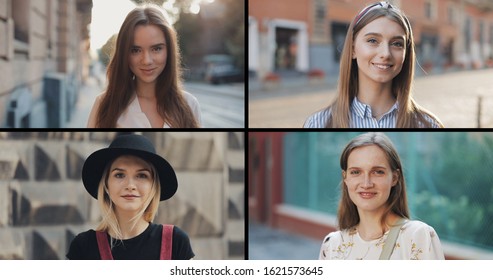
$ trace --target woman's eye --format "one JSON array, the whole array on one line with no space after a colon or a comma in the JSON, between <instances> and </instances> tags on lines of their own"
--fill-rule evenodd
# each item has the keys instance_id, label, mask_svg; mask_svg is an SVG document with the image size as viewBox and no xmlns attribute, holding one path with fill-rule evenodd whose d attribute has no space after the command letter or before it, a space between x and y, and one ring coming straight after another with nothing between
<instances>
[{"instance_id":1,"label":"woman's eye","mask_svg":"<svg viewBox=\"0 0 493 280\"><path fill-rule=\"evenodd\" d=\"M160 45L159 47L155 47L154 46L153 51L158 52L159 52L163 49L162 48Z\"/></svg>"},{"instance_id":2,"label":"woman's eye","mask_svg":"<svg viewBox=\"0 0 493 280\"><path fill-rule=\"evenodd\" d=\"M136 48L132 48L131 51L132 54L135 54L140 52L140 49Z\"/></svg>"},{"instance_id":3,"label":"woman's eye","mask_svg":"<svg viewBox=\"0 0 493 280\"><path fill-rule=\"evenodd\" d=\"M386 173L382 170L375 170L374 173L379 175L383 175Z\"/></svg>"},{"instance_id":4,"label":"woman's eye","mask_svg":"<svg viewBox=\"0 0 493 280\"><path fill-rule=\"evenodd\" d=\"M375 39L371 38L367 40L368 43L375 44L379 42Z\"/></svg>"},{"instance_id":5,"label":"woman's eye","mask_svg":"<svg viewBox=\"0 0 493 280\"><path fill-rule=\"evenodd\" d=\"M397 42L393 42L392 45L393 46L400 48L404 47L404 44L402 42L398 41Z\"/></svg>"},{"instance_id":6,"label":"woman's eye","mask_svg":"<svg viewBox=\"0 0 493 280\"><path fill-rule=\"evenodd\" d=\"M149 178L149 175L144 173L141 173L137 175L138 178L145 179Z\"/></svg>"},{"instance_id":7,"label":"woman's eye","mask_svg":"<svg viewBox=\"0 0 493 280\"><path fill-rule=\"evenodd\" d=\"M350 172L351 175L356 175L360 174L360 172L356 170L353 170L351 171Z\"/></svg>"},{"instance_id":8,"label":"woman's eye","mask_svg":"<svg viewBox=\"0 0 493 280\"><path fill-rule=\"evenodd\" d=\"M124 174L122 173L115 173L114 176L116 178L124 178Z\"/></svg>"}]
</instances>

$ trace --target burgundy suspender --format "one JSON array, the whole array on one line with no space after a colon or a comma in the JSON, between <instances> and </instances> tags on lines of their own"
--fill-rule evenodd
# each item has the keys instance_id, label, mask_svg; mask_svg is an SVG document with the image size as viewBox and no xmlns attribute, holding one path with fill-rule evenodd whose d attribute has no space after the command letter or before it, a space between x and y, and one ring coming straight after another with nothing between
<instances>
[{"instance_id":1,"label":"burgundy suspender","mask_svg":"<svg viewBox=\"0 0 493 280\"><path fill-rule=\"evenodd\" d=\"M162 236L161 251L160 256L160 260L171 260L172 254L172 241L173 225L169 225L163 224Z\"/></svg>"},{"instance_id":2,"label":"burgundy suspender","mask_svg":"<svg viewBox=\"0 0 493 280\"><path fill-rule=\"evenodd\" d=\"M99 250L101 257L102 260L113 260L110 247L108 242L106 232L100 231L96 231L96 236Z\"/></svg>"},{"instance_id":3,"label":"burgundy suspender","mask_svg":"<svg viewBox=\"0 0 493 280\"><path fill-rule=\"evenodd\" d=\"M172 245L173 225L163 225L162 236L161 249L160 256L160 260L171 260L172 254ZM113 260L110 247L108 241L106 232L96 231L96 236L99 250L102 260Z\"/></svg>"}]
</instances>

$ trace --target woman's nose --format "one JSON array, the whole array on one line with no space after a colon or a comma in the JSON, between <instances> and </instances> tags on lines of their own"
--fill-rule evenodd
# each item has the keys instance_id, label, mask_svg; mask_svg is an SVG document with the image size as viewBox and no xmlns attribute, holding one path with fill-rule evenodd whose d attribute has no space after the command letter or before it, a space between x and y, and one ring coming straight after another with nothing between
<instances>
[{"instance_id":1,"label":"woman's nose","mask_svg":"<svg viewBox=\"0 0 493 280\"><path fill-rule=\"evenodd\" d=\"M369 188L373 187L373 184L370 176L369 175L365 175L363 184L362 185L363 188Z\"/></svg>"},{"instance_id":2,"label":"woman's nose","mask_svg":"<svg viewBox=\"0 0 493 280\"><path fill-rule=\"evenodd\" d=\"M136 189L136 186L134 180L131 179L130 178L126 187L126 189L128 189L132 190Z\"/></svg>"},{"instance_id":3,"label":"woman's nose","mask_svg":"<svg viewBox=\"0 0 493 280\"><path fill-rule=\"evenodd\" d=\"M147 65L152 63L152 57L150 53L151 52L145 51L143 51L142 64Z\"/></svg>"},{"instance_id":4,"label":"woman's nose","mask_svg":"<svg viewBox=\"0 0 493 280\"><path fill-rule=\"evenodd\" d=\"M386 44L381 44L379 52L380 52L380 57L383 58L389 57L391 53L390 52L390 46Z\"/></svg>"}]
</instances>

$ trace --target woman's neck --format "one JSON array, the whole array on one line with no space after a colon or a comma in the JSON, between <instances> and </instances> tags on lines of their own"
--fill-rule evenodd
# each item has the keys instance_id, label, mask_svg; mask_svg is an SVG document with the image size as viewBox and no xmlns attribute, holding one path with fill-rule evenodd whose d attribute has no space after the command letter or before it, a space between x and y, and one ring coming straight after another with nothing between
<instances>
[{"instance_id":1,"label":"woman's neck","mask_svg":"<svg viewBox=\"0 0 493 280\"><path fill-rule=\"evenodd\" d=\"M372 110L373 117L378 119L384 114L389 111L391 107L395 104L395 99L392 94L392 86L391 82L383 84L384 83L361 83L360 81L357 97L359 101L370 106Z\"/></svg>"},{"instance_id":2,"label":"woman's neck","mask_svg":"<svg viewBox=\"0 0 493 280\"><path fill-rule=\"evenodd\" d=\"M143 83L141 83L137 82L136 89L136 93L139 98L150 99L154 99L156 98L155 89L155 84Z\"/></svg>"},{"instance_id":3,"label":"woman's neck","mask_svg":"<svg viewBox=\"0 0 493 280\"><path fill-rule=\"evenodd\" d=\"M145 231L149 224L149 222L145 221L143 217L142 217L136 222L131 220L133 216L132 216L125 214L121 214L116 214L122 235L122 239L129 239L137 236L143 232ZM111 237L112 236L116 236L114 233L110 232Z\"/></svg>"},{"instance_id":4,"label":"woman's neck","mask_svg":"<svg viewBox=\"0 0 493 280\"><path fill-rule=\"evenodd\" d=\"M373 240L377 239L383 236L385 232L389 229L388 224L392 224L396 222L398 218L398 216L392 213L387 216L384 224L384 228L382 228L381 218L383 214L378 214L363 212L359 212L360 221L357 227L358 232L361 238L366 241Z\"/></svg>"}]
</instances>

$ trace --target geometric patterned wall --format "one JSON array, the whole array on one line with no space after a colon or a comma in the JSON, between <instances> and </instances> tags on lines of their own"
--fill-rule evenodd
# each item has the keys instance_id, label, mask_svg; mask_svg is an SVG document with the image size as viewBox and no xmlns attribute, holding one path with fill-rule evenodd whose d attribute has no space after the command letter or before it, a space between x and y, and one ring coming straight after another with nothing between
<instances>
[{"instance_id":1,"label":"geometric patterned wall","mask_svg":"<svg viewBox=\"0 0 493 280\"><path fill-rule=\"evenodd\" d=\"M64 259L70 243L75 235L96 226L100 216L97 201L88 195L83 187L81 179L81 169L86 157L97 149L107 147L111 141L120 132L0 132L0 259ZM158 214L154 222L174 224L188 232L197 259L244 259L245 206L244 201L245 190L244 179L244 132L136 132L146 136L153 142L158 153L167 159L174 168L177 174L179 185L178 191L172 199L160 203Z\"/></svg>"}]
</instances>

